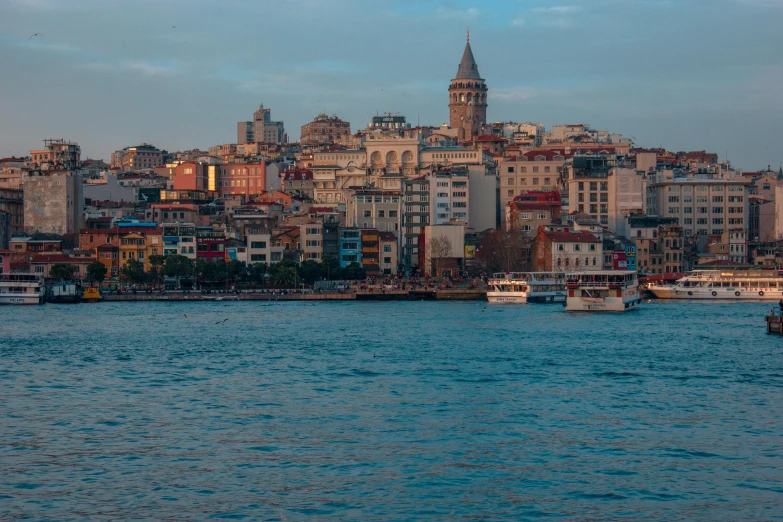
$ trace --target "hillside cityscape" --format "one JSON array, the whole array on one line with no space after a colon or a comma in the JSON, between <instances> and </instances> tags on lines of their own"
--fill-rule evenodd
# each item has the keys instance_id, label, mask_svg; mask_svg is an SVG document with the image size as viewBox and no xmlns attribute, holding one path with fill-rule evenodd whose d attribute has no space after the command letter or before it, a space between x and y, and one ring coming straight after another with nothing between
<instances>
[{"instance_id":1,"label":"hillside cityscape","mask_svg":"<svg viewBox=\"0 0 783 522\"><path fill-rule=\"evenodd\" d=\"M444 82L443 107L448 106L448 122L438 125L413 124L403 113L378 113L365 127L322 112L301 128L299 141L290 141L282 117L263 104L235 126L235 140L201 150L169 151L149 142L120 147L107 161L83 158L78 141L44 138L43 145L0 160L0 271L33 272L50 279L188 285L201 281L312 286L317 280L415 276L465 278L505 271L632 270L644 274L676 274L699 268L775 267L781 263L783 169L764 165L745 172L710 151L676 151L643 147L630 137L582 124L552 124L487 120L487 108L492 100L491 80L483 79L468 36L454 78Z\"/></svg>"}]
</instances>

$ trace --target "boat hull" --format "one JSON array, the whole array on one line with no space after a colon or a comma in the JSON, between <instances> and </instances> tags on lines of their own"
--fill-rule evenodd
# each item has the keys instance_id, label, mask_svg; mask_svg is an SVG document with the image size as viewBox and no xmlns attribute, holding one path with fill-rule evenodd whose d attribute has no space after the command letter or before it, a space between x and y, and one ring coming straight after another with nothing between
<instances>
[{"instance_id":1,"label":"boat hull","mask_svg":"<svg viewBox=\"0 0 783 522\"><path fill-rule=\"evenodd\" d=\"M0 305L39 305L43 303L43 295L0 295Z\"/></svg>"},{"instance_id":2,"label":"boat hull","mask_svg":"<svg viewBox=\"0 0 783 522\"><path fill-rule=\"evenodd\" d=\"M625 312L637 309L642 301L638 294L636 296L622 297L593 298L581 297L568 297L566 304L566 311L604 312Z\"/></svg>"},{"instance_id":3,"label":"boat hull","mask_svg":"<svg viewBox=\"0 0 783 522\"><path fill-rule=\"evenodd\" d=\"M670 286L653 286L648 289L657 299L692 299L715 300L763 301L778 301L783 298L783 293L778 289L754 289L750 290L731 288L678 288Z\"/></svg>"}]
</instances>

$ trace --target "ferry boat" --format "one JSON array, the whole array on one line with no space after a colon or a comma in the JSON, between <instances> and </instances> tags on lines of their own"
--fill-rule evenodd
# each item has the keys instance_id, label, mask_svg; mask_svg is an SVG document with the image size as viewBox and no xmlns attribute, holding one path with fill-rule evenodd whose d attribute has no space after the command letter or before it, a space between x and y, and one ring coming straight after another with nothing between
<instances>
[{"instance_id":1,"label":"ferry boat","mask_svg":"<svg viewBox=\"0 0 783 522\"><path fill-rule=\"evenodd\" d=\"M641 301L637 273L633 271L613 271L596 271L574 272L566 273L566 285L568 293L565 305L567 311L607 311L622 312L637 309Z\"/></svg>"},{"instance_id":2,"label":"ferry boat","mask_svg":"<svg viewBox=\"0 0 783 522\"><path fill-rule=\"evenodd\" d=\"M9 273L5 274L0 274L0 305L24 305L43 304L45 296L45 289L43 277L41 275L30 273Z\"/></svg>"},{"instance_id":3,"label":"ferry boat","mask_svg":"<svg viewBox=\"0 0 783 522\"><path fill-rule=\"evenodd\" d=\"M509 273L495 273L488 283L487 299L489 303L516 303L565 301L566 296L565 279L565 274L561 272L511 272Z\"/></svg>"},{"instance_id":4,"label":"ferry boat","mask_svg":"<svg viewBox=\"0 0 783 522\"><path fill-rule=\"evenodd\" d=\"M773 270L695 270L670 285L658 285L652 286L648 289L659 299L694 299L749 300L780 300L783 296L783 271Z\"/></svg>"}]
</instances>

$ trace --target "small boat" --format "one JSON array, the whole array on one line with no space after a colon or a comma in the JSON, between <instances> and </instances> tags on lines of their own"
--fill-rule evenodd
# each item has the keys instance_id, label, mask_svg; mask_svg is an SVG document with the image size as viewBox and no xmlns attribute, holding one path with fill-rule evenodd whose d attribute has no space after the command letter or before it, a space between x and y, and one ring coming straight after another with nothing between
<instances>
[{"instance_id":1,"label":"small boat","mask_svg":"<svg viewBox=\"0 0 783 522\"><path fill-rule=\"evenodd\" d=\"M762 300L775 301L783 299L783 272L775 270L696 270L677 280L674 284L649 286L649 290L659 299L710 299L752 301Z\"/></svg>"},{"instance_id":2,"label":"small boat","mask_svg":"<svg viewBox=\"0 0 783 522\"><path fill-rule=\"evenodd\" d=\"M641 301L637 274L633 271L586 271L566 274L566 285L568 293L565 305L567 311L609 311L622 312L638 308Z\"/></svg>"},{"instance_id":3,"label":"small boat","mask_svg":"<svg viewBox=\"0 0 783 522\"><path fill-rule=\"evenodd\" d=\"M47 295L47 300L52 303L79 303L82 298L82 287L80 282L60 282L56 283L52 283L48 288Z\"/></svg>"},{"instance_id":4,"label":"small boat","mask_svg":"<svg viewBox=\"0 0 783 522\"><path fill-rule=\"evenodd\" d=\"M102 301L102 296L98 288L99 287L91 286L86 288L82 297L82 302L91 303L98 302Z\"/></svg>"},{"instance_id":5,"label":"small boat","mask_svg":"<svg viewBox=\"0 0 783 522\"><path fill-rule=\"evenodd\" d=\"M13 305L24 305L43 304L46 295L43 277L39 274L29 273L8 273L6 274L0 274L0 305L8 304Z\"/></svg>"},{"instance_id":6,"label":"small boat","mask_svg":"<svg viewBox=\"0 0 783 522\"><path fill-rule=\"evenodd\" d=\"M495 273L488 282L487 299L489 303L516 303L565 301L566 297L565 274L561 272L510 272L506 273Z\"/></svg>"}]
</instances>

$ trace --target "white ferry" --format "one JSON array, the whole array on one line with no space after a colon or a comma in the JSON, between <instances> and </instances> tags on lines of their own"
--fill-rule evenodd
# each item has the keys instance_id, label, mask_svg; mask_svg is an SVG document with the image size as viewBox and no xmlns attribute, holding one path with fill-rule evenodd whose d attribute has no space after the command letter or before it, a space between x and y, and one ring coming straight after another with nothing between
<instances>
[{"instance_id":1,"label":"white ferry","mask_svg":"<svg viewBox=\"0 0 783 522\"><path fill-rule=\"evenodd\" d=\"M730 271L714 270L696 270L669 285L653 285L649 289L657 298L666 299L720 299L743 300L780 300L783 296L783 272L776 270L734 270Z\"/></svg>"},{"instance_id":2,"label":"white ferry","mask_svg":"<svg viewBox=\"0 0 783 522\"><path fill-rule=\"evenodd\" d=\"M488 283L487 299L489 303L516 303L565 301L566 294L565 281L565 274L561 272L511 272L509 273L495 273Z\"/></svg>"},{"instance_id":3,"label":"white ferry","mask_svg":"<svg viewBox=\"0 0 783 522\"><path fill-rule=\"evenodd\" d=\"M30 273L8 273L6 274L0 274L0 305L25 305L40 304L44 302L45 293L45 289L43 277L39 275Z\"/></svg>"},{"instance_id":4,"label":"white ferry","mask_svg":"<svg viewBox=\"0 0 783 522\"><path fill-rule=\"evenodd\" d=\"M622 312L638 308L641 301L637 274L633 271L585 271L585 272L566 273L566 285L568 294L565 306L567 311L609 311Z\"/></svg>"}]
</instances>

